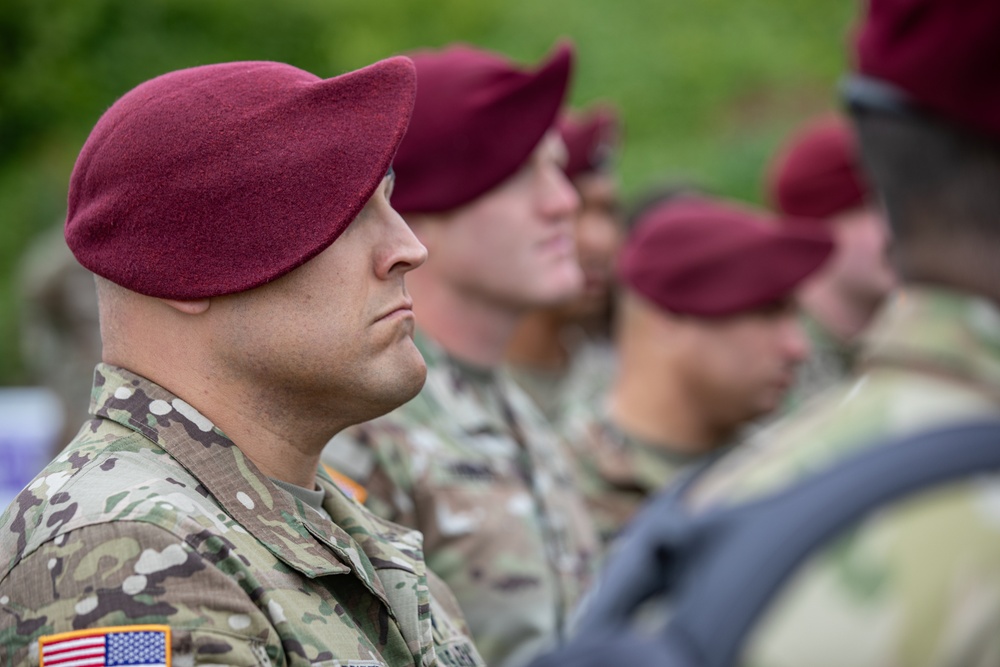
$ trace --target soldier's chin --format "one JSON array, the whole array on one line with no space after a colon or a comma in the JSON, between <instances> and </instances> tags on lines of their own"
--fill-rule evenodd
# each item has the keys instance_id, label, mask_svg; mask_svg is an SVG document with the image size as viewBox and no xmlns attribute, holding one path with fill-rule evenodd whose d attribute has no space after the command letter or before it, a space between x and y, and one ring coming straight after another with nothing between
<instances>
[{"instance_id":1,"label":"soldier's chin","mask_svg":"<svg viewBox=\"0 0 1000 667\"><path fill-rule=\"evenodd\" d=\"M391 369L390 377L382 378L377 396L370 401L373 413L367 419L378 417L391 411L404 404L419 394L426 380L427 372L426 363L414 344L410 341L410 353L393 365Z\"/></svg>"},{"instance_id":2,"label":"soldier's chin","mask_svg":"<svg viewBox=\"0 0 1000 667\"><path fill-rule=\"evenodd\" d=\"M415 364L405 381L401 381L398 386L398 404L391 409L404 404L418 395L425 383L427 374L427 369L426 364L418 352L419 363Z\"/></svg>"}]
</instances>

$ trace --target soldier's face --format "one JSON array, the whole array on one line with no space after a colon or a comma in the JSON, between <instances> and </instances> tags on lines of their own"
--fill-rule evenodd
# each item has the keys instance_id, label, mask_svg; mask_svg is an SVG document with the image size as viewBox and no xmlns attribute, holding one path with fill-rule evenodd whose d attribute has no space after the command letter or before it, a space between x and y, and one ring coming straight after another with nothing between
<instances>
[{"instance_id":1,"label":"soldier's face","mask_svg":"<svg viewBox=\"0 0 1000 667\"><path fill-rule=\"evenodd\" d=\"M412 340L415 321L404 282L405 274L425 262L426 252L399 215L389 205L393 176L386 178L358 216L332 246L302 266L271 283L246 293L214 301L211 308L228 308L229 329L218 333L226 364L258 383L261 390L271 390L295 402L295 408L328 410L336 420L362 421L387 412L417 394L423 383L427 369Z\"/></svg>"},{"instance_id":2,"label":"soldier's face","mask_svg":"<svg viewBox=\"0 0 1000 667\"><path fill-rule=\"evenodd\" d=\"M692 318L687 325L693 329L687 337L691 343L686 355L690 362L687 368L690 390L696 393L700 405L705 406L705 413L719 428L734 429L748 421L777 409L793 382L796 368L805 358L809 350L808 343L799 323L798 312L791 300L769 307L719 319Z\"/></svg>"},{"instance_id":3,"label":"soldier's face","mask_svg":"<svg viewBox=\"0 0 1000 667\"><path fill-rule=\"evenodd\" d=\"M445 220L418 226L418 233L431 252L427 269L457 290L483 300L520 310L559 303L576 295L583 285L583 274L577 261L573 230L573 217L579 203L577 193L562 172L562 165L565 160L565 146L557 134L550 132L539 144L526 164L516 173L491 191L448 215Z\"/></svg>"},{"instance_id":4,"label":"soldier's face","mask_svg":"<svg viewBox=\"0 0 1000 667\"><path fill-rule=\"evenodd\" d=\"M581 200L581 206L575 220L575 233L579 261L584 277L584 286L579 296L567 304L563 310L567 317L587 317L604 313L610 308L610 299L614 283L614 266L616 257L622 241L622 222L620 216L617 184L611 175L600 173L579 175L574 181Z\"/></svg>"}]
</instances>

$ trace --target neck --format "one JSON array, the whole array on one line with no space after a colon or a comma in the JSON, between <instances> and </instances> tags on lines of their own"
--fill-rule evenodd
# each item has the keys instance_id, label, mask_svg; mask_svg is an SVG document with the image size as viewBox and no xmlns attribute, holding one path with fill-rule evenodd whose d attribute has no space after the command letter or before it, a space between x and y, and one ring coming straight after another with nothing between
<instances>
[{"instance_id":1,"label":"neck","mask_svg":"<svg viewBox=\"0 0 1000 667\"><path fill-rule=\"evenodd\" d=\"M213 372L212 363L198 363L190 349L177 350L161 356L172 361L169 365L156 362L144 363L140 360L109 360L155 382L191 405L220 429L265 476L309 489L316 488L315 475L324 446L345 424L338 424L328 410L317 405L314 397L294 395L284 389L228 378L225 374Z\"/></svg>"},{"instance_id":2,"label":"neck","mask_svg":"<svg viewBox=\"0 0 1000 667\"><path fill-rule=\"evenodd\" d=\"M562 322L548 310L538 310L525 315L518 324L508 345L506 352L507 360L517 365L557 372L563 371L568 367L570 355L564 341Z\"/></svg>"},{"instance_id":3,"label":"neck","mask_svg":"<svg viewBox=\"0 0 1000 667\"><path fill-rule=\"evenodd\" d=\"M714 428L702 413L686 391L675 382L660 363L626 367L624 358L622 368L612 390L610 400L611 419L626 434L669 451L687 455L703 455L726 443L731 434Z\"/></svg>"},{"instance_id":4,"label":"neck","mask_svg":"<svg viewBox=\"0 0 1000 667\"><path fill-rule=\"evenodd\" d=\"M295 396L287 396L285 401L274 401L274 393L280 389L272 388L269 396L255 387L241 392L239 387L235 387L227 393L228 402L215 401L209 408L214 416L209 416L216 424L266 476L309 489L316 488L315 478L322 450L330 439L346 425L334 426L332 421L324 424L315 417L328 413L318 406L313 416L298 414L293 404L299 402ZM213 394L218 390L213 385Z\"/></svg>"},{"instance_id":5,"label":"neck","mask_svg":"<svg viewBox=\"0 0 1000 667\"><path fill-rule=\"evenodd\" d=\"M848 298L838 291L832 281L819 279L810 283L802 289L800 300L805 311L814 319L836 340L843 344L854 342L867 327L878 310L882 300L865 300Z\"/></svg>"},{"instance_id":6,"label":"neck","mask_svg":"<svg viewBox=\"0 0 1000 667\"><path fill-rule=\"evenodd\" d=\"M954 238L911 245L899 251L897 257L900 274L905 283L935 286L978 295L1000 304L1000 268L988 251L983 250L992 246L987 241L976 238Z\"/></svg>"},{"instance_id":7,"label":"neck","mask_svg":"<svg viewBox=\"0 0 1000 667\"><path fill-rule=\"evenodd\" d=\"M411 274L407 283L415 304L414 310L419 329L452 356L471 365L489 368L502 364L506 348L521 317L521 312L511 307L487 301L472 294L458 291L448 285L434 279L423 276L418 271Z\"/></svg>"}]
</instances>

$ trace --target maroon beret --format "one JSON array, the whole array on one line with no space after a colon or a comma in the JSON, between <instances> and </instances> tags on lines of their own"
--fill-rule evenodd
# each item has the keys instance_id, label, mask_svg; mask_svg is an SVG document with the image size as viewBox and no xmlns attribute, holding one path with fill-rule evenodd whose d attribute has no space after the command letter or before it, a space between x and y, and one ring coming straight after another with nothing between
<instances>
[{"instance_id":1,"label":"maroon beret","mask_svg":"<svg viewBox=\"0 0 1000 667\"><path fill-rule=\"evenodd\" d=\"M398 56L326 81L284 63L242 62L203 66L169 73L142 84L119 99L99 120L80 153L71 177L65 234L69 247L84 267L132 291L160 298L195 299L245 291L280 277L316 256L338 238L377 189L407 128L415 93L415 71L409 59Z\"/></svg>"},{"instance_id":2,"label":"maroon beret","mask_svg":"<svg viewBox=\"0 0 1000 667\"><path fill-rule=\"evenodd\" d=\"M920 106L946 119L1000 139L1000 2L996 0L869 0L867 14L857 37L857 72L863 76L890 84L905 93Z\"/></svg>"},{"instance_id":3,"label":"maroon beret","mask_svg":"<svg viewBox=\"0 0 1000 667\"><path fill-rule=\"evenodd\" d=\"M722 317L766 306L790 295L801 282L821 266L833 250L833 242L823 227L780 224L744 207L701 197L682 197L652 208L641 217L622 250L618 267L620 278L625 285L666 311L702 317Z\"/></svg>"},{"instance_id":4,"label":"maroon beret","mask_svg":"<svg viewBox=\"0 0 1000 667\"><path fill-rule=\"evenodd\" d=\"M619 124L617 115L611 107L600 106L584 114L566 113L558 120L557 127L568 151L568 160L564 171L570 180L583 172L597 171L605 168L619 142Z\"/></svg>"},{"instance_id":5,"label":"maroon beret","mask_svg":"<svg viewBox=\"0 0 1000 667\"><path fill-rule=\"evenodd\" d=\"M535 71L521 70L499 55L463 45L456 45L441 51L412 53L418 76L418 92L411 123L394 162L397 180L392 198L393 206L402 213L428 213L448 211L471 201L498 185L521 167L553 124L564 99L570 75L572 51L566 44L557 47L552 56Z\"/></svg>"},{"instance_id":6,"label":"maroon beret","mask_svg":"<svg viewBox=\"0 0 1000 667\"><path fill-rule=\"evenodd\" d=\"M868 200L869 192L862 173L855 135L850 126L839 116L827 116L811 122L795 133L774 161L768 175L768 194L773 206L785 215L801 218L824 219L860 206Z\"/></svg>"}]
</instances>

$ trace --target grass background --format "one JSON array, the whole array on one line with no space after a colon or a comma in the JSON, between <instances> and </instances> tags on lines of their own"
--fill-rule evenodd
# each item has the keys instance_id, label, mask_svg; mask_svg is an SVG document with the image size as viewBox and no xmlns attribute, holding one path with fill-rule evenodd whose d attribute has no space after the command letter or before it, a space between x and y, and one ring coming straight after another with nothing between
<instances>
[{"instance_id":1,"label":"grass background","mask_svg":"<svg viewBox=\"0 0 1000 667\"><path fill-rule=\"evenodd\" d=\"M19 261L32 238L62 220L68 177L77 152L102 111L133 86L165 71L212 62L255 59L284 61L323 76L331 76L406 50L463 41L504 52L521 62L537 62L560 37L576 43L578 58L571 103L578 106L602 99L618 106L625 122L625 143L618 164L626 196L669 178L699 183L726 195L759 202L762 169L784 135L798 122L836 106L835 83L847 66L847 33L857 11L855 2L789 0L312 0L7 0L0 7L0 386L29 383L19 352L15 280Z\"/></svg>"}]
</instances>

